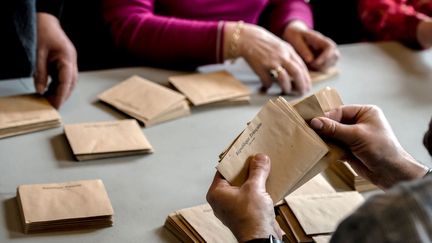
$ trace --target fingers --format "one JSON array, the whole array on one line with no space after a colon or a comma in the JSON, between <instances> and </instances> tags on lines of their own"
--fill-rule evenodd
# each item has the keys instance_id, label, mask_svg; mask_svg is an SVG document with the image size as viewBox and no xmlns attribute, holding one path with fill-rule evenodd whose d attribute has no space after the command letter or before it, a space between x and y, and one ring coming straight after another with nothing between
<instances>
[{"instance_id":1,"label":"fingers","mask_svg":"<svg viewBox=\"0 0 432 243\"><path fill-rule=\"evenodd\" d=\"M50 86L48 94L48 99L55 108L59 108L64 102L71 94L74 87L75 87L77 76L76 67L70 62L61 61L56 65L58 70L54 70L51 75L52 75L52 83Z\"/></svg>"},{"instance_id":2,"label":"fingers","mask_svg":"<svg viewBox=\"0 0 432 243\"><path fill-rule=\"evenodd\" d=\"M310 48L304 40L300 37L299 38L295 38L291 43L297 52L303 59L306 63L310 63L315 59L311 49Z\"/></svg>"},{"instance_id":3,"label":"fingers","mask_svg":"<svg viewBox=\"0 0 432 243\"><path fill-rule=\"evenodd\" d=\"M325 136L331 138L338 140L344 143L349 146L353 145L356 140L354 129L354 127L350 125L346 125L330 119L325 117L319 117L317 118L313 118L310 123L311 127L315 130L320 134Z\"/></svg>"},{"instance_id":4,"label":"fingers","mask_svg":"<svg viewBox=\"0 0 432 243\"><path fill-rule=\"evenodd\" d=\"M335 43L331 39L324 36L318 32L311 30L304 33L304 38L306 43L317 53L319 53L315 59L309 63L312 68L319 70L324 70L332 66L334 66L339 58L340 54Z\"/></svg>"},{"instance_id":5,"label":"fingers","mask_svg":"<svg viewBox=\"0 0 432 243\"><path fill-rule=\"evenodd\" d=\"M298 91L302 94L303 94L310 90L311 86L311 82L310 79L306 66L302 67L302 65L298 62L303 62L298 60L296 61L285 61L283 66L286 70L288 75L293 78L292 79L292 90L294 91Z\"/></svg>"},{"instance_id":6,"label":"fingers","mask_svg":"<svg viewBox=\"0 0 432 243\"><path fill-rule=\"evenodd\" d=\"M248 183L252 183L258 189L265 191L265 187L268 176L270 172L270 161L269 157L263 154L257 154L250 160L249 167L249 176L247 180Z\"/></svg>"},{"instance_id":7,"label":"fingers","mask_svg":"<svg viewBox=\"0 0 432 243\"><path fill-rule=\"evenodd\" d=\"M39 94L43 94L45 91L48 81L48 69L47 67L48 63L47 58L48 54L46 51L38 49L37 54L37 60L36 71L34 79L35 88L36 90Z\"/></svg>"},{"instance_id":8,"label":"fingers","mask_svg":"<svg viewBox=\"0 0 432 243\"><path fill-rule=\"evenodd\" d=\"M216 172L212 183L208 191L206 196L206 200L211 204L215 203L215 202L218 198L216 197L218 197L216 192L221 189L226 188L231 188L231 186L228 181L225 180L219 172Z\"/></svg>"}]
</instances>

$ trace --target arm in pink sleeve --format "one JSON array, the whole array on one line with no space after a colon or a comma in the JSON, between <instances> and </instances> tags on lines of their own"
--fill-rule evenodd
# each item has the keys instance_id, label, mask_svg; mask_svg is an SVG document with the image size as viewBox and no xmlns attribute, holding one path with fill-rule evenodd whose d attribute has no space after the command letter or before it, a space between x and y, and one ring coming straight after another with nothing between
<instances>
[{"instance_id":1,"label":"arm in pink sleeve","mask_svg":"<svg viewBox=\"0 0 432 243\"><path fill-rule=\"evenodd\" d=\"M413 48L421 48L421 47L417 40L417 27L420 22L428 17L421 13L417 12L412 5L408 5L406 0L360 0L359 5L359 10L360 18L366 30L367 30L379 40L391 40L400 41Z\"/></svg>"},{"instance_id":2,"label":"arm in pink sleeve","mask_svg":"<svg viewBox=\"0 0 432 243\"><path fill-rule=\"evenodd\" d=\"M313 28L313 17L310 5L303 0L271 0L270 2L269 23L269 30L278 36L282 35L285 28L290 21L297 20L303 21L309 28Z\"/></svg>"},{"instance_id":3,"label":"arm in pink sleeve","mask_svg":"<svg viewBox=\"0 0 432 243\"><path fill-rule=\"evenodd\" d=\"M180 19L172 17L160 16L154 14L154 0L105 0L103 4L105 21L109 24L117 46L124 48L138 57L159 63L173 64L178 63L189 63L193 65L197 65L218 62L222 61L220 48L222 40L223 24L216 21L199 21Z\"/></svg>"}]
</instances>

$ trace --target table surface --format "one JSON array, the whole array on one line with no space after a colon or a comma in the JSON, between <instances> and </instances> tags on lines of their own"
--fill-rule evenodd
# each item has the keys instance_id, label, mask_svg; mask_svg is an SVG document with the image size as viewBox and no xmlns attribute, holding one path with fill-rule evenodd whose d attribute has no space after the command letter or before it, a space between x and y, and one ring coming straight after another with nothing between
<instances>
[{"instance_id":1,"label":"table surface","mask_svg":"<svg viewBox=\"0 0 432 243\"><path fill-rule=\"evenodd\" d=\"M142 129L155 149L155 154L79 162L75 161L61 128L47 130L0 140L0 242L177 242L176 238L163 227L166 216L176 210L205 203L205 195L213 177L219 153L229 144L268 99L276 97L279 91L275 86L269 95L258 94L259 80L241 65L224 66L253 89L251 104L247 106L194 108L190 116ZM418 160L430 165L430 157L422 144L422 138L432 114L432 51L415 52L395 43L368 44L367 43L340 46L342 57L338 65L340 73L336 78L314 85L312 93L326 86L337 88L346 104L376 104L383 109L402 145ZM115 211L115 221L113 227L92 231L23 235L15 200L16 188L19 184L60 182L96 178L103 179ZM70 99L60 110L64 124L122 119L128 117L96 101L98 94L132 75L136 74L157 82L166 83L169 76L180 72L141 67L80 73L79 83ZM0 81L0 96L35 92L31 79ZM202 69L211 70L215 66Z\"/></svg>"}]
</instances>

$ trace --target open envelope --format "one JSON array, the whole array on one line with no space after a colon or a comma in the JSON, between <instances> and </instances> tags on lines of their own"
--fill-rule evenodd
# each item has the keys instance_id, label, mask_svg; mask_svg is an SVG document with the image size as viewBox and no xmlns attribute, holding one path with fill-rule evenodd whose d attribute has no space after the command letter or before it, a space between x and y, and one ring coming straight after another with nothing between
<instances>
[{"instance_id":1,"label":"open envelope","mask_svg":"<svg viewBox=\"0 0 432 243\"><path fill-rule=\"evenodd\" d=\"M195 106L225 101L233 102L238 101L244 101L245 97L248 97L251 93L248 87L243 84L228 72L224 71L220 71L211 73L174 76L169 78L171 84L186 96L191 102Z\"/></svg>"},{"instance_id":2,"label":"open envelope","mask_svg":"<svg viewBox=\"0 0 432 243\"><path fill-rule=\"evenodd\" d=\"M190 114L190 109L185 96L177 92L150 81L138 76L133 76L128 79L115 86L99 95L98 98L102 101L135 118L148 126Z\"/></svg>"},{"instance_id":3,"label":"open envelope","mask_svg":"<svg viewBox=\"0 0 432 243\"><path fill-rule=\"evenodd\" d=\"M78 160L83 160L122 156L145 153L150 153L153 151L152 147L144 135L135 119L129 119L127 120L102 122L74 124L65 125L64 130L73 152Z\"/></svg>"},{"instance_id":4,"label":"open envelope","mask_svg":"<svg viewBox=\"0 0 432 243\"><path fill-rule=\"evenodd\" d=\"M311 235L325 234L334 232L337 226L340 222L342 220L354 211L358 206L364 202L364 200L361 194L355 191L350 191L348 192L327 193L321 194L299 195L298 196L286 197L285 200L303 229L308 236Z\"/></svg>"},{"instance_id":5,"label":"open envelope","mask_svg":"<svg viewBox=\"0 0 432 243\"><path fill-rule=\"evenodd\" d=\"M17 188L17 199L25 232L26 233L49 231L93 228L96 227L106 227L112 225L112 217L114 213L107 193L101 180L85 180L79 181L61 183L22 185Z\"/></svg>"},{"instance_id":6,"label":"open envelope","mask_svg":"<svg viewBox=\"0 0 432 243\"><path fill-rule=\"evenodd\" d=\"M12 136L37 131L57 127L61 125L61 118L58 112L50 105L46 99L39 95L35 94L27 94L25 95L20 95L4 97L0 97L0 138Z\"/></svg>"}]
</instances>

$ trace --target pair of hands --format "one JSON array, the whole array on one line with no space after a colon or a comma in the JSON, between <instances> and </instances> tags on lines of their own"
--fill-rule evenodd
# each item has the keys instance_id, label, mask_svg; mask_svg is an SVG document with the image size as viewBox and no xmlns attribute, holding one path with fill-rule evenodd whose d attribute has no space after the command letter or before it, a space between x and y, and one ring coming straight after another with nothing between
<instances>
[{"instance_id":1,"label":"pair of hands","mask_svg":"<svg viewBox=\"0 0 432 243\"><path fill-rule=\"evenodd\" d=\"M322 136L336 140L345 145L351 152L353 156L347 159L356 172L385 190L401 181L414 179L423 177L427 170L424 166L416 162L400 145L382 111L377 106L344 106L326 113L326 117L313 118L309 124ZM265 188L266 180L270 170L270 160L266 155L258 154L251 159L249 170L249 179L240 187L233 187L217 172L213 182L207 194L207 199L213 209L215 214L223 223L229 227L240 242L258 238L266 238L271 234L279 238L281 233L275 218L273 203Z\"/></svg>"},{"instance_id":2,"label":"pair of hands","mask_svg":"<svg viewBox=\"0 0 432 243\"><path fill-rule=\"evenodd\" d=\"M57 18L51 14L45 13L37 13L37 55L36 72L34 76L34 83L37 92L45 95L48 100L55 108L59 108L71 94L77 82L78 74L76 50L71 42L64 32ZM48 76L51 76L52 81L48 84Z\"/></svg>"},{"instance_id":3,"label":"pair of hands","mask_svg":"<svg viewBox=\"0 0 432 243\"><path fill-rule=\"evenodd\" d=\"M339 57L339 53L336 44L330 39L315 31L310 29L302 21L292 21L287 26L283 34L283 40L261 27L250 24L245 24L242 30L238 45L237 56L230 55L229 51L233 34L236 30L236 23L227 23L225 27L224 54L225 58L232 58L243 57L260 78L262 83L263 91L267 90L274 82L278 83L284 93L288 94L297 92L302 94L310 90L311 86L311 82L308 71L308 67L314 70L323 71L335 64ZM278 70L278 74L276 78L271 76L270 71L273 69Z\"/></svg>"}]
</instances>

